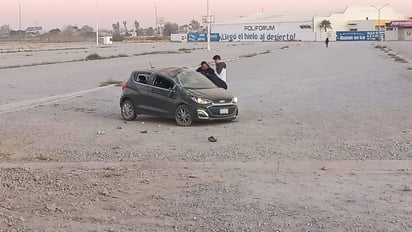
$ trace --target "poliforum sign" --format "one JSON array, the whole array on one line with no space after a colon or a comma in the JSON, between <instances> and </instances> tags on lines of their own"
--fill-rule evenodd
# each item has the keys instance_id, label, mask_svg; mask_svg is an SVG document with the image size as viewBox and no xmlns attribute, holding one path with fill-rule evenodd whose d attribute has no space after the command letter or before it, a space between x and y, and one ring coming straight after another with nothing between
<instances>
[{"instance_id":1,"label":"poliforum sign","mask_svg":"<svg viewBox=\"0 0 412 232\"><path fill-rule=\"evenodd\" d=\"M276 27L275 25L257 25L253 26L247 25L249 26L244 26L244 31L273 31L277 28Z\"/></svg>"},{"instance_id":2,"label":"poliforum sign","mask_svg":"<svg viewBox=\"0 0 412 232\"><path fill-rule=\"evenodd\" d=\"M271 41L273 42L278 41L297 41L302 40L306 41L315 39L315 33L310 29L302 29L302 23L276 23L267 25L257 24L216 24L213 28L213 32L220 34L220 41L225 42L239 41L240 42L248 42Z\"/></svg>"}]
</instances>

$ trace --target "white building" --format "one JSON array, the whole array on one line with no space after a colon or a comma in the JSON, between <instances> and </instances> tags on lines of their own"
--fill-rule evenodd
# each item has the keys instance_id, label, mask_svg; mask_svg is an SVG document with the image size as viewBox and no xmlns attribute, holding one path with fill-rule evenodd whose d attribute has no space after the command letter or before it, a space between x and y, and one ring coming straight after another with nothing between
<instances>
[{"instance_id":1,"label":"white building","mask_svg":"<svg viewBox=\"0 0 412 232\"><path fill-rule=\"evenodd\" d=\"M187 34L177 33L179 34L171 34L170 39L173 42L181 42L183 43L188 42Z\"/></svg>"},{"instance_id":2,"label":"white building","mask_svg":"<svg viewBox=\"0 0 412 232\"><path fill-rule=\"evenodd\" d=\"M377 9L369 6L367 7L348 7L342 12L333 13L328 16L318 16L314 17L314 22L316 34L316 40L323 41L327 36L333 40L336 40L336 31L372 31L377 30L380 26L382 33L384 30L385 24L392 21L405 19L404 15L396 13L390 6L386 7L381 10L381 20L379 21ZM324 20L329 20L331 23L332 29L325 33L324 29L320 28L320 23Z\"/></svg>"},{"instance_id":3,"label":"white building","mask_svg":"<svg viewBox=\"0 0 412 232\"><path fill-rule=\"evenodd\" d=\"M298 41L315 41L315 34L313 28L313 15L303 15L279 14L259 13L246 17L242 17L234 20L218 23L213 26L212 31L214 33L219 33L221 41Z\"/></svg>"},{"instance_id":4,"label":"white building","mask_svg":"<svg viewBox=\"0 0 412 232\"><path fill-rule=\"evenodd\" d=\"M99 42L105 45L112 45L113 43L113 37L111 36L101 36L103 37L99 37Z\"/></svg>"},{"instance_id":5,"label":"white building","mask_svg":"<svg viewBox=\"0 0 412 232\"><path fill-rule=\"evenodd\" d=\"M395 40L408 41L412 41L412 19L408 19L410 20L393 21L389 23L386 24L385 40Z\"/></svg>"},{"instance_id":6,"label":"white building","mask_svg":"<svg viewBox=\"0 0 412 232\"><path fill-rule=\"evenodd\" d=\"M43 28L40 26L37 26L33 27L27 27L26 32L27 35L38 35L42 33Z\"/></svg>"},{"instance_id":7,"label":"white building","mask_svg":"<svg viewBox=\"0 0 412 232\"><path fill-rule=\"evenodd\" d=\"M396 13L393 9L388 6L381 10L381 21L378 20L378 11L374 8L369 6L367 7L347 7L343 12L312 12L296 14L285 13L279 14L261 13L224 22L215 23L211 32L220 34L220 41L316 41L323 41L328 37L332 40L336 40L336 31L374 31L381 27L383 32L385 28L385 24L392 21L405 19L404 15ZM323 20L327 20L331 22L332 29L328 29L320 28L320 24Z\"/></svg>"}]
</instances>

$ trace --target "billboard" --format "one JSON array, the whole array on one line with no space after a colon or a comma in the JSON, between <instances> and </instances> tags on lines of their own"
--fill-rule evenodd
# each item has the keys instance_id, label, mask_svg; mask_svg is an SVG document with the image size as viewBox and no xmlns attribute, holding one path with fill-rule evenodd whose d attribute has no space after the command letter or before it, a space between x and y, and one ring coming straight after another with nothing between
<instances>
[{"instance_id":1,"label":"billboard","mask_svg":"<svg viewBox=\"0 0 412 232\"><path fill-rule=\"evenodd\" d=\"M336 32L336 41L379 41L379 32L377 31L340 31Z\"/></svg>"},{"instance_id":2,"label":"billboard","mask_svg":"<svg viewBox=\"0 0 412 232\"><path fill-rule=\"evenodd\" d=\"M392 21L390 24L391 27L395 27L408 28L412 28L412 20L405 20L401 21Z\"/></svg>"},{"instance_id":3,"label":"billboard","mask_svg":"<svg viewBox=\"0 0 412 232\"><path fill-rule=\"evenodd\" d=\"M205 33L188 33L188 34L187 38L188 42L207 42L207 34ZM221 39L220 35L217 33L211 33L211 42L219 42Z\"/></svg>"},{"instance_id":4,"label":"billboard","mask_svg":"<svg viewBox=\"0 0 412 232\"><path fill-rule=\"evenodd\" d=\"M264 42L268 41L272 42L281 41L315 41L315 34L312 28L313 23L309 21L307 22L290 22L280 23L278 22L262 24L252 23L245 23L223 24L215 24L213 28L213 32L220 33L221 41L226 42Z\"/></svg>"}]
</instances>

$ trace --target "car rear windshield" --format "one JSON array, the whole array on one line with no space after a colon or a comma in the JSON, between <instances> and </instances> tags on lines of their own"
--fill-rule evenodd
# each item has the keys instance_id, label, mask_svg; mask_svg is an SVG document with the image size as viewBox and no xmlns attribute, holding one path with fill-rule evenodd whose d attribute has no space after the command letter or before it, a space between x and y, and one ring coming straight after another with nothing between
<instances>
[{"instance_id":1,"label":"car rear windshield","mask_svg":"<svg viewBox=\"0 0 412 232\"><path fill-rule=\"evenodd\" d=\"M189 70L184 70L176 75L176 79L179 84L184 88L191 89L208 89L217 88L208 78L201 74L195 71Z\"/></svg>"}]
</instances>

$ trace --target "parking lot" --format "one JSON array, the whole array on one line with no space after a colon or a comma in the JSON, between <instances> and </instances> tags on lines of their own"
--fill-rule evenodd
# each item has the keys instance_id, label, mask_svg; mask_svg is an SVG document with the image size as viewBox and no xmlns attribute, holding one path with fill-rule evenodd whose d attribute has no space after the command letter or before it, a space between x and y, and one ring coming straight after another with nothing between
<instances>
[{"instance_id":1,"label":"parking lot","mask_svg":"<svg viewBox=\"0 0 412 232\"><path fill-rule=\"evenodd\" d=\"M215 43L211 52L206 51L203 44L118 44L114 47L97 49L88 44L53 47L33 45L29 48L1 44L0 87L0 231L412 231L412 225L412 118L412 63L399 63L369 42L332 43L327 50L322 43ZM240 116L235 122L199 123L187 128L177 126L173 120L141 115L132 123L121 120L119 102L120 86L99 86L108 80L125 81L133 69L173 66L194 68L203 60L210 61L214 54L219 54L228 62L228 89L239 98ZM411 61L410 42L384 44ZM106 57L125 54L121 57L79 62L93 52ZM215 136L217 143L209 143L208 136Z\"/></svg>"}]
</instances>

